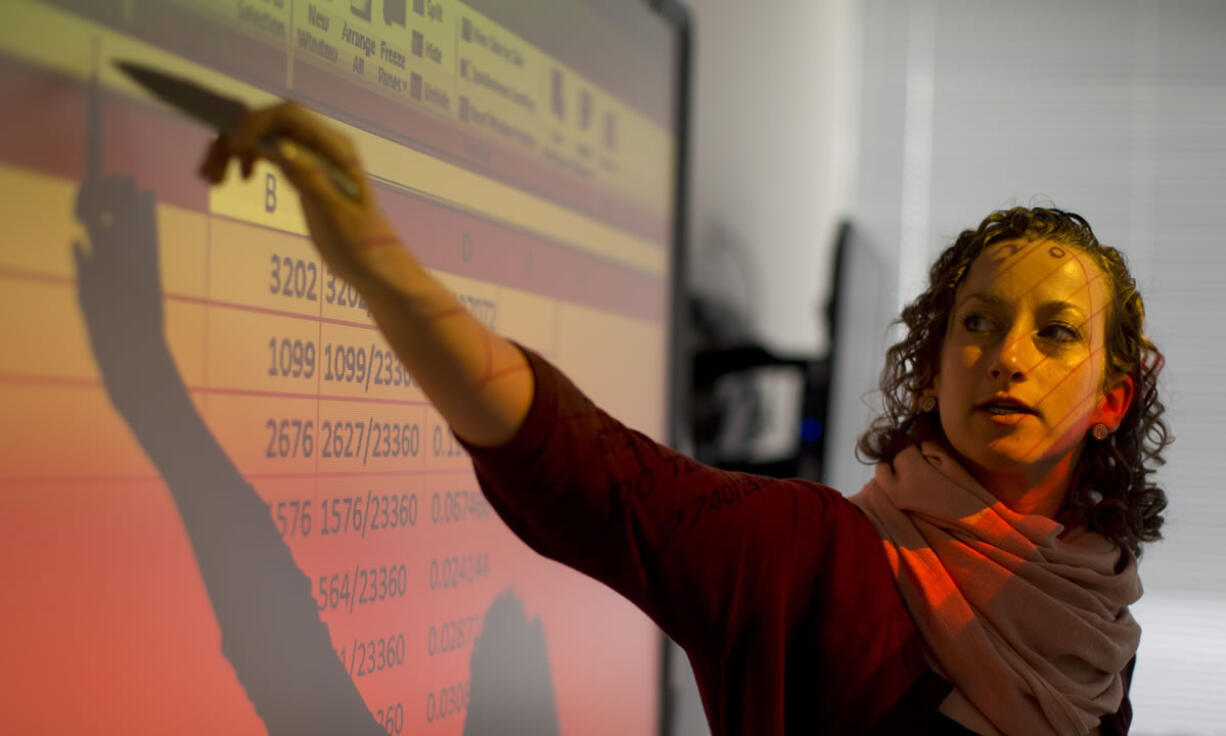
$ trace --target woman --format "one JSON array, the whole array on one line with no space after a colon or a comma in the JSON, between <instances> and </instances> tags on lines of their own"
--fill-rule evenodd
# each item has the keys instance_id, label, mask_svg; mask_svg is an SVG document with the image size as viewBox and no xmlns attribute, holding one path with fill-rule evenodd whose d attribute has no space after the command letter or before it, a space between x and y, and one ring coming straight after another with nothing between
<instances>
[{"instance_id":1,"label":"woman","mask_svg":"<svg viewBox=\"0 0 1226 736\"><path fill-rule=\"evenodd\" d=\"M360 290L388 341L468 448L485 494L507 524L533 548L605 582L647 612L689 654L714 734L834 732L1123 733L1131 720L1127 692L1140 630L1127 609L1142 593L1135 568L1141 543L1158 539L1166 496L1146 478L1168 440L1155 384L1162 357L1142 333L1143 305L1117 251L1098 244L1084 219L1055 210L1013 210L992 214L977 230L964 232L933 266L930 287L902 315L908 336L889 351L882 383L886 410L860 442L861 453L878 462L875 478L850 501L834 490L804 481L770 479L709 469L629 430L599 410L543 359L488 332L417 262L383 219L349 142L293 104L255 112L211 148L201 171L219 182L232 155L249 175L262 141L279 140L267 154L299 189L312 237L330 266ZM357 201L337 193L305 146L328 158L361 184Z\"/></svg>"}]
</instances>

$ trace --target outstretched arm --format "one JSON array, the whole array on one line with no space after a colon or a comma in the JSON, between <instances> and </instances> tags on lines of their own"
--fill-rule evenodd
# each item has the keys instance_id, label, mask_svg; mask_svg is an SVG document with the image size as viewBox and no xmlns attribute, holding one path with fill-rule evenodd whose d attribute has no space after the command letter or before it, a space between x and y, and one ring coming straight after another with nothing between
<instances>
[{"instance_id":1,"label":"outstretched arm","mask_svg":"<svg viewBox=\"0 0 1226 736\"><path fill-rule=\"evenodd\" d=\"M328 264L362 293L382 334L457 435L474 446L496 446L510 439L522 423L532 401L533 379L524 356L515 346L484 327L421 264L384 219L351 142L294 102L250 113L230 135L218 137L202 166L202 175L214 182L221 182L231 157L239 158L245 176L250 174L256 158L267 158L280 167L299 191L311 238ZM352 200L336 190L313 152L328 159L359 183L359 196Z\"/></svg>"}]
</instances>

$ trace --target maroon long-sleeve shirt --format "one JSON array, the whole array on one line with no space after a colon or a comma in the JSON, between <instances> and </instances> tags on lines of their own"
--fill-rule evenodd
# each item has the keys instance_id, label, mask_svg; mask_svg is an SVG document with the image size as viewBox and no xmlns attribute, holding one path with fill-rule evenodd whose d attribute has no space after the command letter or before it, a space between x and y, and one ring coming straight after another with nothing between
<instances>
[{"instance_id":1,"label":"maroon long-sleeve shirt","mask_svg":"<svg viewBox=\"0 0 1226 736\"><path fill-rule=\"evenodd\" d=\"M494 449L469 448L479 481L491 505L514 532L533 549L605 583L642 609L688 654L713 734L968 732L935 712L952 687L927 665L919 635L896 590L879 535L861 511L833 489L808 481L772 479L706 467L629 429L599 409L549 363L525 349L537 386L525 424L508 444ZM1104 733L1125 733L1131 712L1126 698L1118 716L1103 721Z\"/></svg>"}]
</instances>

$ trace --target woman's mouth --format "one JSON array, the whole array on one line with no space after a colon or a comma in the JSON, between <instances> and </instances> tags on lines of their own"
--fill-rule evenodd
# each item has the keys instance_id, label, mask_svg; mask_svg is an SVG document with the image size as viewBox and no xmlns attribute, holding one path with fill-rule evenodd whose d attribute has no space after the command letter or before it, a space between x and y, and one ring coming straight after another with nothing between
<instances>
[{"instance_id":1,"label":"woman's mouth","mask_svg":"<svg viewBox=\"0 0 1226 736\"><path fill-rule=\"evenodd\" d=\"M1020 413L1031 413L1015 405L999 404L993 403L980 408L989 413L997 415Z\"/></svg>"},{"instance_id":2,"label":"woman's mouth","mask_svg":"<svg viewBox=\"0 0 1226 736\"><path fill-rule=\"evenodd\" d=\"M1016 424L1027 416L1037 416L1038 412L1019 400L1012 397L996 397L976 405L975 411L984 413L990 421L997 424L1012 425Z\"/></svg>"}]
</instances>

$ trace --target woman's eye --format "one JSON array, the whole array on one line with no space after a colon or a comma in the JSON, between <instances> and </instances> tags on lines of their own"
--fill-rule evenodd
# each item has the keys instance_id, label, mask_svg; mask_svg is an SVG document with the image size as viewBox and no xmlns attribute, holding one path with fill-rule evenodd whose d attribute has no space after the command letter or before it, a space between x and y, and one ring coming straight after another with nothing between
<instances>
[{"instance_id":1,"label":"woman's eye","mask_svg":"<svg viewBox=\"0 0 1226 736\"><path fill-rule=\"evenodd\" d=\"M964 328L971 332L978 332L991 330L996 325L983 315L978 313L967 315L963 320L963 324Z\"/></svg>"},{"instance_id":2,"label":"woman's eye","mask_svg":"<svg viewBox=\"0 0 1226 736\"><path fill-rule=\"evenodd\" d=\"M1073 342L1081 338L1079 334L1072 326L1061 323L1053 323L1044 327L1039 335L1060 342Z\"/></svg>"}]
</instances>

